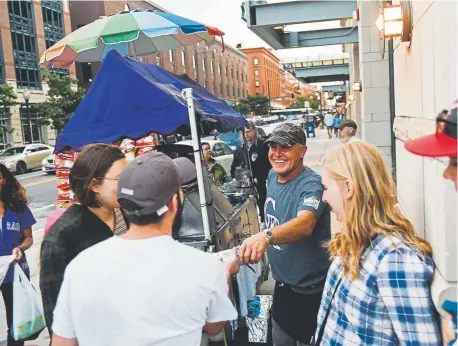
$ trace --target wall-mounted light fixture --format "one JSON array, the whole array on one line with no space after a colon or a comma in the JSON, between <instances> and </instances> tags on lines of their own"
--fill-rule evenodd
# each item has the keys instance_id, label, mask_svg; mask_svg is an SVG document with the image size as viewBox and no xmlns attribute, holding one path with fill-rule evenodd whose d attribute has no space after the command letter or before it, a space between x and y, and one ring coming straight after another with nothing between
<instances>
[{"instance_id":1,"label":"wall-mounted light fixture","mask_svg":"<svg viewBox=\"0 0 458 346\"><path fill-rule=\"evenodd\" d=\"M412 13L410 0L406 1L401 1L400 4L386 4L380 9L380 13L375 23L384 38L388 38L401 37L401 42L410 42L412 38Z\"/></svg>"},{"instance_id":2,"label":"wall-mounted light fixture","mask_svg":"<svg viewBox=\"0 0 458 346\"><path fill-rule=\"evenodd\" d=\"M361 92L362 90L362 83L360 82L354 82L353 85L353 90L356 91Z\"/></svg>"}]
</instances>

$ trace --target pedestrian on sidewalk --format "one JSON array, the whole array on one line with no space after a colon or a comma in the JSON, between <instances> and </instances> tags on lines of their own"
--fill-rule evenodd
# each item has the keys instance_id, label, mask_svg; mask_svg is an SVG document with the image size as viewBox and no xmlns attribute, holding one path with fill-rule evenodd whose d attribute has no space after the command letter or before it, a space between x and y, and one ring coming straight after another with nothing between
<instances>
[{"instance_id":1,"label":"pedestrian on sidewalk","mask_svg":"<svg viewBox=\"0 0 458 346\"><path fill-rule=\"evenodd\" d=\"M332 139L333 126L334 122L334 118L331 113L327 112L324 117L324 123L327 129L329 139Z\"/></svg>"},{"instance_id":2,"label":"pedestrian on sidewalk","mask_svg":"<svg viewBox=\"0 0 458 346\"><path fill-rule=\"evenodd\" d=\"M245 263L258 263L266 250L272 269L272 274L276 282L272 307L273 341L275 346L287 346L308 345L316 329L316 322L327 272L330 264L328 256L322 244L330 240L330 209L322 200L323 189L320 176L311 169L303 166L303 159L307 150L305 132L297 125L286 123L276 127L268 141L270 147L269 158L273 168L268 177L267 200L265 206L266 223L267 229L246 239L239 250L240 259Z\"/></svg>"},{"instance_id":3,"label":"pedestrian on sidewalk","mask_svg":"<svg viewBox=\"0 0 458 346\"><path fill-rule=\"evenodd\" d=\"M355 137L357 129L357 125L353 120L349 119L345 119L337 126L336 127L339 133L339 137L342 143L345 143L359 140Z\"/></svg>"},{"instance_id":4,"label":"pedestrian on sidewalk","mask_svg":"<svg viewBox=\"0 0 458 346\"><path fill-rule=\"evenodd\" d=\"M208 170L209 174L214 182L218 187L222 186L227 180L227 174L222 165L217 162L212 156L212 151L209 142L202 142L201 146L202 146L203 155L204 163Z\"/></svg>"},{"instance_id":5,"label":"pedestrian on sidewalk","mask_svg":"<svg viewBox=\"0 0 458 346\"><path fill-rule=\"evenodd\" d=\"M116 234L124 234L127 230L126 222L120 210L117 200L117 190L119 175L126 165L124 154L117 148L111 145L103 144L93 144L87 146L81 151L70 172L70 182L71 188L80 204L73 204L52 226L42 242L40 260L40 285L46 322L50 335L53 318L53 313L63 280L66 267L80 252Z\"/></svg>"},{"instance_id":6,"label":"pedestrian on sidewalk","mask_svg":"<svg viewBox=\"0 0 458 346\"><path fill-rule=\"evenodd\" d=\"M176 346L181 345L201 345L202 329L211 335L219 334L223 329L226 321L236 319L237 313L229 297L229 282L239 269L235 255L225 264L212 255L175 241L173 237L181 227L184 198L181 186L197 178L194 163L185 158L171 159L163 153L151 153L131 161L119 178L118 198L130 223L129 231L124 235L107 240L81 253L67 268L55 312L53 346L68 346L105 345L109 346L146 345Z\"/></svg>"},{"instance_id":7,"label":"pedestrian on sidewalk","mask_svg":"<svg viewBox=\"0 0 458 346\"><path fill-rule=\"evenodd\" d=\"M339 115L337 112L333 120L333 124L334 134L336 138L339 138L339 128L338 128L342 122L342 120Z\"/></svg>"},{"instance_id":8,"label":"pedestrian on sidewalk","mask_svg":"<svg viewBox=\"0 0 458 346\"><path fill-rule=\"evenodd\" d=\"M261 223L265 223L264 207L266 199L267 190L266 185L267 177L269 172L272 167L268 157L269 148L263 140L258 137L258 132L254 123L250 121L248 126L244 131L246 143L236 149L231 167L231 177L235 179L235 172L237 167L250 168L251 165L252 177L253 177L257 193L258 206L260 215ZM250 161L248 164L247 157Z\"/></svg>"},{"instance_id":9,"label":"pedestrian on sidewalk","mask_svg":"<svg viewBox=\"0 0 458 346\"><path fill-rule=\"evenodd\" d=\"M424 240L416 235L412 224L400 210L395 192L396 188L380 154L373 145L360 141L346 144L334 150L326 160L322 172L324 189L323 200L330 205L337 218L342 224L341 232L334 235L327 247L333 260L327 279L319 314L315 341L317 345L431 345L438 346L442 343L430 290L434 269L431 246Z\"/></svg>"},{"instance_id":10,"label":"pedestrian on sidewalk","mask_svg":"<svg viewBox=\"0 0 458 346\"><path fill-rule=\"evenodd\" d=\"M6 312L7 326L7 346L22 346L25 342L18 342L13 339L11 331L13 320L13 287L14 269L13 264L18 263L26 275L30 280L30 271L26 256L24 251L30 248L33 244L32 227L36 222L28 206L28 200L25 189L7 168L2 163L0 165L0 256L14 255L14 262L10 267L0 287L4 302Z\"/></svg>"},{"instance_id":11,"label":"pedestrian on sidewalk","mask_svg":"<svg viewBox=\"0 0 458 346\"><path fill-rule=\"evenodd\" d=\"M454 183L456 189L458 192L457 161L457 148L458 144L457 137L457 115L458 101L457 99L450 111L443 110L438 116L436 120L436 133L431 135L424 136L406 143L405 148L414 154L429 157L449 157L449 163L443 174L444 178L450 180ZM457 317L456 285L447 288L448 292L443 292L445 296L452 296L455 298L450 301L452 309L447 312L444 311L444 307L439 307L439 310L445 315L443 319L442 328L444 341L446 345L450 345L456 343L458 333L456 323L458 316Z\"/></svg>"}]
</instances>

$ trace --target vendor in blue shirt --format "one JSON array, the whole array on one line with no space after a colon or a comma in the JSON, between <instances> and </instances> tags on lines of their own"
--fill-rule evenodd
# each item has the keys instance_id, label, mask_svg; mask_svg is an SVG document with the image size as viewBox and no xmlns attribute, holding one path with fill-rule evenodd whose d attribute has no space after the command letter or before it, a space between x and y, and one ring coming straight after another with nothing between
<instances>
[{"instance_id":1,"label":"vendor in blue shirt","mask_svg":"<svg viewBox=\"0 0 458 346\"><path fill-rule=\"evenodd\" d=\"M13 288L14 264L18 263L21 267L29 279L30 273L29 268L24 251L30 248L33 243L32 230L32 226L36 221L27 205L28 201L24 187L19 182L3 164L0 164L0 194L1 198L0 203L0 256L14 255L14 261L8 271L0 288L4 301L6 313L8 330L7 345L12 346L24 345L24 342L18 342L13 340L10 330L12 325L13 293Z\"/></svg>"}]
</instances>

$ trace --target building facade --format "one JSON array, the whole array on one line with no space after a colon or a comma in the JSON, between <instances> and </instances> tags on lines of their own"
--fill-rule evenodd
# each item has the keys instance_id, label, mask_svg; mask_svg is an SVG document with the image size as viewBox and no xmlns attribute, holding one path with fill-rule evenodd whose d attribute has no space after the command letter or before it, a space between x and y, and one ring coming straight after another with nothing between
<instances>
[{"instance_id":1,"label":"building facade","mask_svg":"<svg viewBox=\"0 0 458 346\"><path fill-rule=\"evenodd\" d=\"M44 51L66 35L71 32L70 18L68 1L48 1L30 0L12 1L0 1L0 83L7 83L14 87L19 105L13 107L0 118L1 129L8 129L0 134L0 146L4 147L7 144L14 145L41 142L55 144L56 132L49 127L40 125L40 120L37 113L33 111L33 104L45 101L47 90L47 84L43 83L39 64L39 60ZM69 70L59 69L54 72L75 76L75 71L72 66ZM28 102L24 99L24 93L26 89L30 95Z\"/></svg>"},{"instance_id":2,"label":"building facade","mask_svg":"<svg viewBox=\"0 0 458 346\"><path fill-rule=\"evenodd\" d=\"M360 125L362 138L374 144L384 153L387 164L392 170L396 178L398 199L402 209L413 223L416 232L428 240L433 248L436 273L433 289L433 297L436 303L440 294L448 290L456 290L457 282L457 195L452 183L444 180L442 174L449 160L419 157L405 150L404 145L406 141L427 134L434 133L436 128L435 118L442 109L449 109L458 95L458 72L457 68L458 54L458 31L457 27L458 7L457 2L441 1L432 2L418 1L411 1L413 29L411 43L403 43L398 37L393 40L394 50L392 63L394 70L394 118L390 119L389 70L390 59L387 48L383 59L380 53L378 31L375 25L379 12L376 2L359 1L358 6L360 15L359 28L359 44L350 45L350 84L360 81L363 86L362 92L352 91L352 99L350 103L351 115Z\"/></svg>"},{"instance_id":3,"label":"building facade","mask_svg":"<svg viewBox=\"0 0 458 346\"><path fill-rule=\"evenodd\" d=\"M297 95L305 94L309 89L307 84L297 79L292 73L282 70L280 59L273 53L272 49L260 48L245 48L240 50L248 56L248 89L250 95L263 94L271 99L271 106L276 107L288 107L293 104Z\"/></svg>"},{"instance_id":4,"label":"building facade","mask_svg":"<svg viewBox=\"0 0 458 346\"><path fill-rule=\"evenodd\" d=\"M227 44L223 46L218 39L215 44L210 47L206 46L204 42L194 45L146 56L138 57L142 61L158 65L164 69L175 74L185 74L218 97L234 103L248 95L247 66L247 58L245 54ZM120 1L70 1L70 12L73 31L91 22L101 16L115 13L125 10L126 3L131 10L138 9L165 10L150 1L129 1L125 3ZM77 78L81 86L88 88L100 67L101 63L76 63Z\"/></svg>"}]
</instances>

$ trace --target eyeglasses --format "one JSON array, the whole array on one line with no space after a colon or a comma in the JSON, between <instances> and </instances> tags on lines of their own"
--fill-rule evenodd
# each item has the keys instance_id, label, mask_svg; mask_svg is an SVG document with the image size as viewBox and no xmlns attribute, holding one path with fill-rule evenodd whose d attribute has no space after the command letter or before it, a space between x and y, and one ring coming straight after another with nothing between
<instances>
[{"instance_id":1,"label":"eyeglasses","mask_svg":"<svg viewBox=\"0 0 458 346\"><path fill-rule=\"evenodd\" d=\"M115 178L103 177L99 177L95 179L102 180L108 180L115 181L119 181L119 178Z\"/></svg>"}]
</instances>

